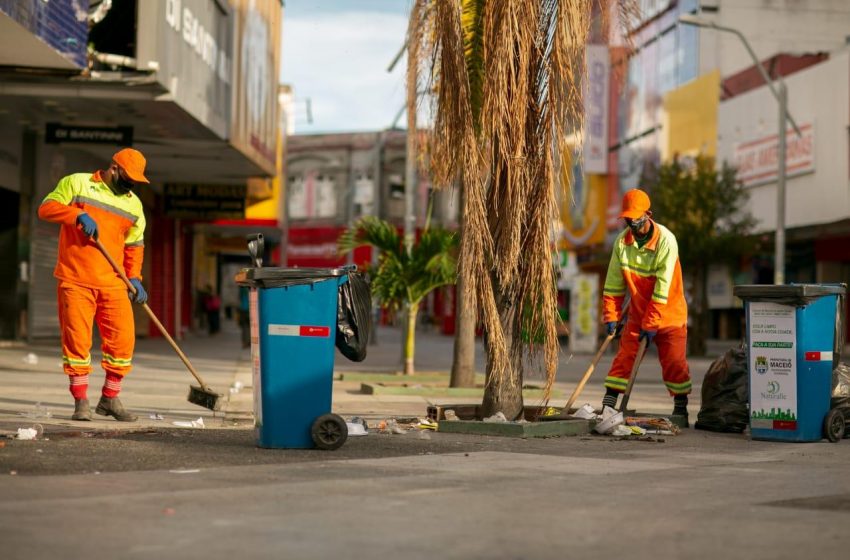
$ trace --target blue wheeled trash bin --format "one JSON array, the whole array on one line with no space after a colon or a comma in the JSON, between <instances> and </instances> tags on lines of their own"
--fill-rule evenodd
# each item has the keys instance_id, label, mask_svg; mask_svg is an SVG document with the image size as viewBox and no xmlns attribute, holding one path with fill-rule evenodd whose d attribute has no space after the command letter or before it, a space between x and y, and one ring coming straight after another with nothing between
<instances>
[{"instance_id":1,"label":"blue wheeled trash bin","mask_svg":"<svg viewBox=\"0 0 850 560\"><path fill-rule=\"evenodd\" d=\"M734 287L734 294L744 301L747 329L747 354L749 370L749 410L752 439L798 442L818 441L829 434L833 371L839 362L843 345L845 284L790 284L786 285L742 285Z\"/></svg>"},{"instance_id":2,"label":"blue wheeled trash bin","mask_svg":"<svg viewBox=\"0 0 850 560\"><path fill-rule=\"evenodd\" d=\"M266 448L307 448L336 449L346 441L348 432L345 420L331 412L335 346L339 345L338 320L345 321L339 306L341 287L348 283L357 267L323 268L293 268L261 267L261 260L255 257L255 267L242 270L236 277L238 285L249 287L249 310L254 400L254 412L258 446ZM262 252L262 239L260 235L260 244L252 250Z\"/></svg>"}]
</instances>

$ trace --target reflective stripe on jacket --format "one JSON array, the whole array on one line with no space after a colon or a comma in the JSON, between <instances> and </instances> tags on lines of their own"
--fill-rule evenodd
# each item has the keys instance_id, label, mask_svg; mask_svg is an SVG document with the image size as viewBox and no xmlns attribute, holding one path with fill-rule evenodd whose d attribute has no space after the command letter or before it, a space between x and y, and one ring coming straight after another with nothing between
<instances>
[{"instance_id":1,"label":"reflective stripe on jacket","mask_svg":"<svg viewBox=\"0 0 850 560\"><path fill-rule=\"evenodd\" d=\"M57 278L92 288L123 288L124 284L98 249L76 225L77 218L82 212L87 214L98 224L98 238L113 258L124 266L124 271L129 278L140 278L144 253L143 236L146 223L140 199L133 192L117 196L102 179L99 171L93 174L84 173L72 174L61 179L54 190L47 195L39 208L38 214L41 219L61 224L58 258L54 273Z\"/></svg>"},{"instance_id":2,"label":"reflective stripe on jacket","mask_svg":"<svg viewBox=\"0 0 850 560\"><path fill-rule=\"evenodd\" d=\"M629 322L637 321L643 330L656 330L667 327L680 327L687 324L687 304L685 299L676 238L667 228L652 221L653 230L652 238L639 248L630 230L626 229L615 240L603 290L603 322L619 321L620 311L626 293L630 294Z\"/></svg>"}]
</instances>

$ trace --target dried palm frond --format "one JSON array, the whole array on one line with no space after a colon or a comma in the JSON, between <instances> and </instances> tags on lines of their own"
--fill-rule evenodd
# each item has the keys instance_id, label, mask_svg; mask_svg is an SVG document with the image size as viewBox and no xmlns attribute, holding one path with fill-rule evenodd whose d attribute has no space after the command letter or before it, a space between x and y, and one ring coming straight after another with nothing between
<instances>
[{"instance_id":1,"label":"dried palm frond","mask_svg":"<svg viewBox=\"0 0 850 560\"><path fill-rule=\"evenodd\" d=\"M459 267L463 280L473 287L485 330L488 362L484 410L515 417L522 412L521 390L524 364L541 354L546 376L546 401L555 376L559 350L556 332L557 291L553 264L552 225L557 216L556 192L561 182L560 158L567 135L581 130L584 51L594 12L606 19L616 4L623 18L629 17L636 0L416 0L411 17L409 63L408 87L414 90L425 62L435 95L434 121L429 153L434 185L449 185L461 180L463 201L462 232Z\"/></svg>"}]
</instances>

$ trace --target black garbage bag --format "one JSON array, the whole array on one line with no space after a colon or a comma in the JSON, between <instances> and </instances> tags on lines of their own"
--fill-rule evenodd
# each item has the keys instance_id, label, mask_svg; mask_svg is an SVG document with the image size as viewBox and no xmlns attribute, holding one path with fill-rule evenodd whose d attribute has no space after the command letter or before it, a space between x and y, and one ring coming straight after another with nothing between
<instances>
[{"instance_id":1,"label":"black garbage bag","mask_svg":"<svg viewBox=\"0 0 850 560\"><path fill-rule=\"evenodd\" d=\"M371 299L370 286L361 273L351 273L347 276L349 281L339 286L337 331L335 344L342 354L350 360L358 362L366 359L368 339L371 328Z\"/></svg>"},{"instance_id":2,"label":"black garbage bag","mask_svg":"<svg viewBox=\"0 0 850 560\"><path fill-rule=\"evenodd\" d=\"M742 433L749 424L748 400L749 382L746 349L743 345L730 349L712 363L704 378L701 393L701 404L695 428L711 431L731 433Z\"/></svg>"}]
</instances>

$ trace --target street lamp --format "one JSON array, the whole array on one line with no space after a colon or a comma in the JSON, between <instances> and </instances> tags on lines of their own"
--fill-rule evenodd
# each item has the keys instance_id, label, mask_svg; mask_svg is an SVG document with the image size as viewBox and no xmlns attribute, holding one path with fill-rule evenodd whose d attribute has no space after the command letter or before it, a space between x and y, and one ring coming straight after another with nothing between
<instances>
[{"instance_id":1,"label":"street lamp","mask_svg":"<svg viewBox=\"0 0 850 560\"><path fill-rule=\"evenodd\" d=\"M778 285L784 284L785 254L786 179L786 119L791 123L798 136L802 136L801 131L787 109L787 89L783 80L779 77L771 79L742 33L736 29L718 25L712 21L690 14L681 14L678 19L680 23L732 33L740 39L753 61L755 66L779 104L778 165L777 190L777 213L775 239L775 261L774 284Z\"/></svg>"}]
</instances>

